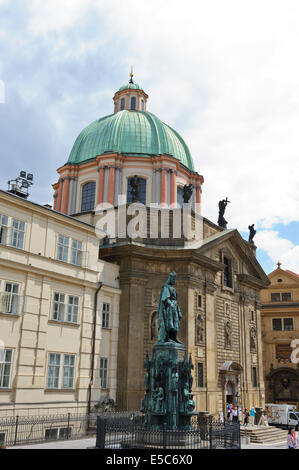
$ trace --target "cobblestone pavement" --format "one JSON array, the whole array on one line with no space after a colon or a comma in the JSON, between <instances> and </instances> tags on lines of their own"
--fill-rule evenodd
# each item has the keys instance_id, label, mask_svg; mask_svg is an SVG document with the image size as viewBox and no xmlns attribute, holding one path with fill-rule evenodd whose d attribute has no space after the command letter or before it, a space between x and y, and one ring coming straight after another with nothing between
<instances>
[{"instance_id":1,"label":"cobblestone pavement","mask_svg":"<svg viewBox=\"0 0 299 470\"><path fill-rule=\"evenodd\" d=\"M54 442L45 443L29 445L10 447L9 449L15 450L20 449L87 449L95 446L96 438L87 438L89 439L74 440ZM279 442L281 443L269 444L252 444L242 445L242 450L257 449L286 449L286 442Z\"/></svg>"}]
</instances>

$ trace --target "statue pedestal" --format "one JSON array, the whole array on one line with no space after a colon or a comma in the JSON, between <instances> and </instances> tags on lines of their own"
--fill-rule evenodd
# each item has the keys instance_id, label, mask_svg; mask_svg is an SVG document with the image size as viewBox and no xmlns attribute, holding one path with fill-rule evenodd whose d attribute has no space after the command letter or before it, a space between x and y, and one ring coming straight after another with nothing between
<instances>
[{"instance_id":1,"label":"statue pedestal","mask_svg":"<svg viewBox=\"0 0 299 470\"><path fill-rule=\"evenodd\" d=\"M191 372L193 368L191 357L187 360L187 354L185 345L181 343L171 342L164 343L156 343L153 348L151 361L147 356L145 363L145 367L147 371L145 380L146 390L146 395L143 401L143 410L145 413L145 425L157 430L165 428L176 430L185 430L192 429L191 421L191 417L196 414L194 411L195 403L191 392L193 380Z\"/></svg>"}]
</instances>

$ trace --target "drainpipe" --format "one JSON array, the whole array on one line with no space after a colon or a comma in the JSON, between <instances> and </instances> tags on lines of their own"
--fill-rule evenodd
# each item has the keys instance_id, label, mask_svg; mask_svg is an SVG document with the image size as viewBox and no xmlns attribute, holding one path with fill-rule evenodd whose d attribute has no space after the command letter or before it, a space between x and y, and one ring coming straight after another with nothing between
<instances>
[{"instance_id":1,"label":"drainpipe","mask_svg":"<svg viewBox=\"0 0 299 470\"><path fill-rule=\"evenodd\" d=\"M94 373L95 353L95 349L96 331L97 309L98 299L98 295L104 283L100 282L99 281L99 285L95 293L94 302L93 322L93 326L92 347L91 363L90 376L90 380L88 390L88 415L90 414L91 410L91 391L94 379Z\"/></svg>"}]
</instances>

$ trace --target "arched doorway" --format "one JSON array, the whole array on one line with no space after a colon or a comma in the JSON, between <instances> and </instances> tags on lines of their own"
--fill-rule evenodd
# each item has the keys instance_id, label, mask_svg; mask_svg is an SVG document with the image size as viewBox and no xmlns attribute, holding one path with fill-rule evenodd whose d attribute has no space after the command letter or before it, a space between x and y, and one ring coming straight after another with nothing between
<instances>
[{"instance_id":1,"label":"arched doorway","mask_svg":"<svg viewBox=\"0 0 299 470\"><path fill-rule=\"evenodd\" d=\"M234 397L235 395L234 390L235 388L233 382L229 380L229 381L226 382L225 389L226 400L226 404L233 404L234 402Z\"/></svg>"}]
</instances>

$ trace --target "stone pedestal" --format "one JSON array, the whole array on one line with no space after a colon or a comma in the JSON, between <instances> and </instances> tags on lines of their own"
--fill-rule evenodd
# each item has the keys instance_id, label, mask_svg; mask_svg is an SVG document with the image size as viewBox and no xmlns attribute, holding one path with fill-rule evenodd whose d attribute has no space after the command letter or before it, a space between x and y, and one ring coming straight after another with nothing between
<instances>
[{"instance_id":1,"label":"stone pedestal","mask_svg":"<svg viewBox=\"0 0 299 470\"><path fill-rule=\"evenodd\" d=\"M192 386L193 380L191 372L193 368L191 357L187 358L187 354L185 346L182 343L170 342L164 343L156 343L153 348L151 361L147 355L144 366L146 370L145 385L146 391L146 395L142 403L142 410L145 414L145 425L158 430L163 428L174 429L192 429L191 418L194 414L195 403L193 399L192 390Z\"/></svg>"}]
</instances>

